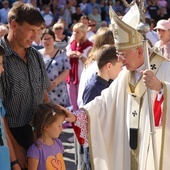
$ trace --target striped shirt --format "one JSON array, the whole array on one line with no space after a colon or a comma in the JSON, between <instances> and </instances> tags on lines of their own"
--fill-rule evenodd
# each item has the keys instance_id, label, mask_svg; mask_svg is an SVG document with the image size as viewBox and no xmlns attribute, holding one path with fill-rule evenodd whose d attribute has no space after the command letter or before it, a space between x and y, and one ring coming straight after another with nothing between
<instances>
[{"instance_id":1,"label":"striped shirt","mask_svg":"<svg viewBox=\"0 0 170 170\"><path fill-rule=\"evenodd\" d=\"M5 71L2 78L3 102L4 106L6 109L6 117L10 128L17 127L21 127L30 124L31 119L36 106L43 102L44 94L44 90L50 87L50 85L41 54L36 50L32 47L28 48L26 54L27 60L27 64L20 58L18 54L11 49L6 42L6 36L1 39L0 44L5 48L5 54L3 62Z\"/></svg>"}]
</instances>

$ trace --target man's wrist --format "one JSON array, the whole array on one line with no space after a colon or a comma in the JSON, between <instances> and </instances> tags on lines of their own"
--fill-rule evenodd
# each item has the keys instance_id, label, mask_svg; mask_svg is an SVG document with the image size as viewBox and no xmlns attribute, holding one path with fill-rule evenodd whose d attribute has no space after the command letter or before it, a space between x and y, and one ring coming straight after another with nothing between
<instances>
[{"instance_id":1,"label":"man's wrist","mask_svg":"<svg viewBox=\"0 0 170 170\"><path fill-rule=\"evenodd\" d=\"M75 123L77 120L77 116L75 114L74 117L75 118L73 123Z\"/></svg>"},{"instance_id":2,"label":"man's wrist","mask_svg":"<svg viewBox=\"0 0 170 170\"><path fill-rule=\"evenodd\" d=\"M11 167L12 167L17 164L19 164L19 160L17 159L11 162Z\"/></svg>"}]
</instances>

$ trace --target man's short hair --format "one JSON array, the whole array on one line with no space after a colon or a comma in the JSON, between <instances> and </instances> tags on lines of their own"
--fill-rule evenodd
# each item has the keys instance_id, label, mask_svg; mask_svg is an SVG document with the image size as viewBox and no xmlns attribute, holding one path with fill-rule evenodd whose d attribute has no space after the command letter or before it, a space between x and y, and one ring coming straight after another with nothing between
<instances>
[{"instance_id":1,"label":"man's short hair","mask_svg":"<svg viewBox=\"0 0 170 170\"><path fill-rule=\"evenodd\" d=\"M112 62L110 63L115 64L118 60L117 53L116 55L116 50L115 46L106 44L107 45L104 45L101 47L100 48L96 54L96 58L97 64L99 69L103 68L108 62Z\"/></svg>"},{"instance_id":2,"label":"man's short hair","mask_svg":"<svg viewBox=\"0 0 170 170\"><path fill-rule=\"evenodd\" d=\"M32 25L39 26L45 22L44 19L38 9L32 5L27 3L23 3L18 1L14 3L13 4L13 5L8 14L8 23L12 23L10 22L14 20L18 23L21 24L24 22L28 22L27 23Z\"/></svg>"}]
</instances>

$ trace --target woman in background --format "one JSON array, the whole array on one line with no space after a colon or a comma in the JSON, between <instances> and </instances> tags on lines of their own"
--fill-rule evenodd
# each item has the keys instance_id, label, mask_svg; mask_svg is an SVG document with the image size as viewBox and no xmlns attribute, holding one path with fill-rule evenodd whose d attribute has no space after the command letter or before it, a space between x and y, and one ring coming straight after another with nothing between
<instances>
[{"instance_id":1,"label":"woman in background","mask_svg":"<svg viewBox=\"0 0 170 170\"><path fill-rule=\"evenodd\" d=\"M57 104L59 104L66 107L69 106L69 98L68 94L65 80L69 73L70 67L69 59L66 55L66 53L54 47L55 39L55 35L53 31L49 29L45 29L42 34L42 40L44 47L43 49L39 50L43 57L48 75L49 78L51 82L51 86L49 90L48 89L48 94L51 101Z\"/></svg>"},{"instance_id":2,"label":"woman in background","mask_svg":"<svg viewBox=\"0 0 170 170\"><path fill-rule=\"evenodd\" d=\"M79 82L82 71L84 67L84 64L86 60L89 49L91 49L93 43L86 38L87 28L83 23L78 23L73 26L73 39L66 48L66 51L67 55L70 59L71 69L67 78L67 86L69 94L70 102L73 108L73 112L74 111L78 110L77 101L78 92Z\"/></svg>"},{"instance_id":3,"label":"woman in background","mask_svg":"<svg viewBox=\"0 0 170 170\"><path fill-rule=\"evenodd\" d=\"M64 50L66 50L66 45L67 47L70 37L70 36L65 35L64 32L64 24L62 23L55 23L53 26L53 31L55 34L55 48L62 50L66 51Z\"/></svg>"}]
</instances>

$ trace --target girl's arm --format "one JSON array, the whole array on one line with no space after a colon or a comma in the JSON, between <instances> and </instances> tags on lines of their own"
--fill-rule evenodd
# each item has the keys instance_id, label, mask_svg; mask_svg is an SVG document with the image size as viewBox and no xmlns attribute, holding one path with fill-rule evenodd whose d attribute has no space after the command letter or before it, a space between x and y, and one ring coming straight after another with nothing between
<instances>
[{"instance_id":1,"label":"girl's arm","mask_svg":"<svg viewBox=\"0 0 170 170\"><path fill-rule=\"evenodd\" d=\"M38 165L39 161L38 159L32 158L29 157L28 160L28 170L37 170L38 169Z\"/></svg>"}]
</instances>

